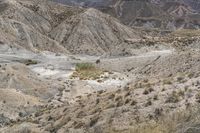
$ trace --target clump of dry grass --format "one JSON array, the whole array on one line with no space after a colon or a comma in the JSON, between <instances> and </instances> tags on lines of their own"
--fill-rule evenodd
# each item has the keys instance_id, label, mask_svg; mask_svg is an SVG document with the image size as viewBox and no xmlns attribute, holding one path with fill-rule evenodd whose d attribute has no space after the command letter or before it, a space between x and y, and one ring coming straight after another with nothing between
<instances>
[{"instance_id":1,"label":"clump of dry grass","mask_svg":"<svg viewBox=\"0 0 200 133\"><path fill-rule=\"evenodd\" d=\"M180 98L179 94L175 91L173 91L169 96L166 101L166 103L176 103L180 101Z\"/></svg>"}]
</instances>

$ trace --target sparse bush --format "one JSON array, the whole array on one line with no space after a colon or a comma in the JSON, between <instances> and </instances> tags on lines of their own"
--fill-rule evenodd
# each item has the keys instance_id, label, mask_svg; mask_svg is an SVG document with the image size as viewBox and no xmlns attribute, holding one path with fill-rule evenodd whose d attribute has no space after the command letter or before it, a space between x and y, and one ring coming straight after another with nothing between
<instances>
[{"instance_id":1,"label":"sparse bush","mask_svg":"<svg viewBox=\"0 0 200 133\"><path fill-rule=\"evenodd\" d=\"M196 94L195 97L198 103L200 103L200 92Z\"/></svg>"},{"instance_id":2,"label":"sparse bush","mask_svg":"<svg viewBox=\"0 0 200 133\"><path fill-rule=\"evenodd\" d=\"M158 95L154 95L153 99L156 100L158 100Z\"/></svg>"},{"instance_id":3,"label":"sparse bush","mask_svg":"<svg viewBox=\"0 0 200 133\"><path fill-rule=\"evenodd\" d=\"M80 121L81 122L77 122L74 126L75 129L80 129L80 128L85 126L85 123Z\"/></svg>"},{"instance_id":4,"label":"sparse bush","mask_svg":"<svg viewBox=\"0 0 200 133\"><path fill-rule=\"evenodd\" d=\"M199 30L185 29L180 29L182 30L177 30L171 34L174 36L183 37L192 37L199 36L200 32Z\"/></svg>"},{"instance_id":5,"label":"sparse bush","mask_svg":"<svg viewBox=\"0 0 200 133\"><path fill-rule=\"evenodd\" d=\"M169 96L166 101L168 103L175 103L179 102L180 98L177 92L175 91L173 91Z\"/></svg>"},{"instance_id":6,"label":"sparse bush","mask_svg":"<svg viewBox=\"0 0 200 133\"><path fill-rule=\"evenodd\" d=\"M101 100L97 98L96 100L96 104L99 104L100 101Z\"/></svg>"},{"instance_id":7,"label":"sparse bush","mask_svg":"<svg viewBox=\"0 0 200 133\"><path fill-rule=\"evenodd\" d=\"M136 99L135 101L134 99L131 103L132 106L136 105L137 103Z\"/></svg>"},{"instance_id":8,"label":"sparse bush","mask_svg":"<svg viewBox=\"0 0 200 133\"><path fill-rule=\"evenodd\" d=\"M192 108L192 110L181 110L183 111L178 110L178 111L172 114L162 115L162 109L159 109L155 110L155 115L158 114L159 120L156 122L149 122L141 124L131 124L134 126L132 126L128 129L127 133L177 133L181 132L190 133L199 132L199 126L200 122L199 121L200 113L200 109L196 108Z\"/></svg>"},{"instance_id":9,"label":"sparse bush","mask_svg":"<svg viewBox=\"0 0 200 133\"><path fill-rule=\"evenodd\" d=\"M149 90L147 89L145 89L143 93L144 95L148 95L149 94Z\"/></svg>"},{"instance_id":10,"label":"sparse bush","mask_svg":"<svg viewBox=\"0 0 200 133\"><path fill-rule=\"evenodd\" d=\"M115 92L119 94L120 92L121 94L121 91L123 90L119 89Z\"/></svg>"},{"instance_id":11,"label":"sparse bush","mask_svg":"<svg viewBox=\"0 0 200 133\"><path fill-rule=\"evenodd\" d=\"M144 81L136 83L134 86L136 88L149 88L155 84L148 81L149 80L144 80Z\"/></svg>"},{"instance_id":12,"label":"sparse bush","mask_svg":"<svg viewBox=\"0 0 200 133\"><path fill-rule=\"evenodd\" d=\"M125 91L129 91L131 89L127 84L124 88Z\"/></svg>"},{"instance_id":13,"label":"sparse bush","mask_svg":"<svg viewBox=\"0 0 200 133\"><path fill-rule=\"evenodd\" d=\"M28 59L30 60L25 60L23 63L26 65L35 65L39 63L35 60Z\"/></svg>"},{"instance_id":14,"label":"sparse bush","mask_svg":"<svg viewBox=\"0 0 200 133\"><path fill-rule=\"evenodd\" d=\"M196 75L193 73L189 73L188 75L188 79L189 77L190 79L194 77Z\"/></svg>"},{"instance_id":15,"label":"sparse bush","mask_svg":"<svg viewBox=\"0 0 200 133\"><path fill-rule=\"evenodd\" d=\"M76 117L78 118L82 118L86 116L87 115L86 112L82 111L81 111L79 112L78 112Z\"/></svg>"},{"instance_id":16,"label":"sparse bush","mask_svg":"<svg viewBox=\"0 0 200 133\"><path fill-rule=\"evenodd\" d=\"M185 92L182 90L181 89L178 93L179 96L184 97L185 96Z\"/></svg>"},{"instance_id":17,"label":"sparse bush","mask_svg":"<svg viewBox=\"0 0 200 133\"><path fill-rule=\"evenodd\" d=\"M164 81L163 79L163 84L166 85L171 85L172 83L171 79L165 79Z\"/></svg>"},{"instance_id":18,"label":"sparse bush","mask_svg":"<svg viewBox=\"0 0 200 133\"><path fill-rule=\"evenodd\" d=\"M145 107L151 106L152 104L152 103L151 99L147 99L149 100L145 103Z\"/></svg>"},{"instance_id":19,"label":"sparse bush","mask_svg":"<svg viewBox=\"0 0 200 133\"><path fill-rule=\"evenodd\" d=\"M189 86L185 85L187 86L184 86L184 90L187 91L188 91Z\"/></svg>"},{"instance_id":20,"label":"sparse bush","mask_svg":"<svg viewBox=\"0 0 200 133\"><path fill-rule=\"evenodd\" d=\"M96 64L99 64L100 63L100 59L98 59L97 61L96 59Z\"/></svg>"},{"instance_id":21,"label":"sparse bush","mask_svg":"<svg viewBox=\"0 0 200 133\"><path fill-rule=\"evenodd\" d=\"M154 89L152 88L147 88L149 89L145 89L143 93L144 95L148 95L150 93L154 91Z\"/></svg>"},{"instance_id":22,"label":"sparse bush","mask_svg":"<svg viewBox=\"0 0 200 133\"><path fill-rule=\"evenodd\" d=\"M122 96L117 96L115 99L115 101L119 101L122 100Z\"/></svg>"},{"instance_id":23,"label":"sparse bush","mask_svg":"<svg viewBox=\"0 0 200 133\"><path fill-rule=\"evenodd\" d=\"M99 107L96 107L98 108L94 108L91 112L91 115L101 112L103 110Z\"/></svg>"},{"instance_id":24,"label":"sparse bush","mask_svg":"<svg viewBox=\"0 0 200 133\"><path fill-rule=\"evenodd\" d=\"M127 93L125 93L124 97L126 97L132 94L130 92L129 90Z\"/></svg>"},{"instance_id":25,"label":"sparse bush","mask_svg":"<svg viewBox=\"0 0 200 133\"><path fill-rule=\"evenodd\" d=\"M154 112L156 118L158 119L162 114L163 109L161 108L156 108Z\"/></svg>"},{"instance_id":26,"label":"sparse bush","mask_svg":"<svg viewBox=\"0 0 200 133\"><path fill-rule=\"evenodd\" d=\"M112 102L108 104L105 108L106 109L114 108L115 106L116 105Z\"/></svg>"},{"instance_id":27,"label":"sparse bush","mask_svg":"<svg viewBox=\"0 0 200 133\"><path fill-rule=\"evenodd\" d=\"M96 116L96 117L91 118L90 125L90 127L94 126L98 121L99 117Z\"/></svg>"},{"instance_id":28,"label":"sparse bush","mask_svg":"<svg viewBox=\"0 0 200 133\"><path fill-rule=\"evenodd\" d=\"M117 102L116 106L119 107L123 106L123 104L124 104L122 100L121 100Z\"/></svg>"},{"instance_id":29,"label":"sparse bush","mask_svg":"<svg viewBox=\"0 0 200 133\"><path fill-rule=\"evenodd\" d=\"M144 79L143 81L144 83L148 83L150 81L148 79Z\"/></svg>"},{"instance_id":30,"label":"sparse bush","mask_svg":"<svg viewBox=\"0 0 200 133\"><path fill-rule=\"evenodd\" d=\"M143 87L149 88L149 86L150 88L152 84L150 83L147 83L143 84Z\"/></svg>"},{"instance_id":31,"label":"sparse bush","mask_svg":"<svg viewBox=\"0 0 200 133\"><path fill-rule=\"evenodd\" d=\"M177 76L177 81L180 83L182 83L184 79L184 77L179 76L178 78Z\"/></svg>"},{"instance_id":32,"label":"sparse bush","mask_svg":"<svg viewBox=\"0 0 200 133\"><path fill-rule=\"evenodd\" d=\"M126 104L130 103L131 99L129 99L129 98L125 100L125 104Z\"/></svg>"},{"instance_id":33,"label":"sparse bush","mask_svg":"<svg viewBox=\"0 0 200 133\"><path fill-rule=\"evenodd\" d=\"M102 83L104 81L100 79L96 81L99 83Z\"/></svg>"},{"instance_id":34,"label":"sparse bush","mask_svg":"<svg viewBox=\"0 0 200 133\"><path fill-rule=\"evenodd\" d=\"M101 90L97 91L97 94L103 94L104 92L104 90Z\"/></svg>"},{"instance_id":35,"label":"sparse bush","mask_svg":"<svg viewBox=\"0 0 200 133\"><path fill-rule=\"evenodd\" d=\"M153 92L155 90L153 88L149 88L149 92Z\"/></svg>"},{"instance_id":36,"label":"sparse bush","mask_svg":"<svg viewBox=\"0 0 200 133\"><path fill-rule=\"evenodd\" d=\"M115 97L115 93L114 95L113 93L109 95L108 98L109 99L113 99Z\"/></svg>"}]
</instances>

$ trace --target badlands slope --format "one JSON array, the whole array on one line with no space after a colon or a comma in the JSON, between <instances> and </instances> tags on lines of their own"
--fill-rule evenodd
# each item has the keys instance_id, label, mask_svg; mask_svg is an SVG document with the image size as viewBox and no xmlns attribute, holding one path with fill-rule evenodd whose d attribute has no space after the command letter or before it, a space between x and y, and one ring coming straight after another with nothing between
<instances>
[{"instance_id":1,"label":"badlands slope","mask_svg":"<svg viewBox=\"0 0 200 133\"><path fill-rule=\"evenodd\" d=\"M4 7L1 12L0 18L1 38L1 42L11 45L15 45L19 47L22 47L35 52L47 50L47 51L77 54L77 53L82 54L100 55L101 54L113 54L117 55L121 54L126 53L126 49L133 48L124 40L129 39L140 39L139 33L124 25L119 23L119 21L108 15L106 15L97 10L93 9L83 9L71 7L66 6L57 4L43 0L44 1L7 0L9 1L1 1L1 6Z\"/></svg>"},{"instance_id":2,"label":"badlands slope","mask_svg":"<svg viewBox=\"0 0 200 133\"><path fill-rule=\"evenodd\" d=\"M72 7L59 4L44 0L1 0L0 3L0 113L0 132L5 133L106 133L199 133L199 122L200 84L200 59L199 61L200 42L199 31L183 30L179 30L166 36L156 37L152 37L146 33L133 29L122 24L118 20L95 9L88 9L77 7ZM83 71L80 68L85 66L90 68Z\"/></svg>"}]
</instances>

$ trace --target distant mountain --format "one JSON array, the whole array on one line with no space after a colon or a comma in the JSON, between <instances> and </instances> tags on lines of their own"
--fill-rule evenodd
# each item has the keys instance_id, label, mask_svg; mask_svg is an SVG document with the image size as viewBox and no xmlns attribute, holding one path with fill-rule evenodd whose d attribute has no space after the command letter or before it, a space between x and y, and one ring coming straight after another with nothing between
<instances>
[{"instance_id":1,"label":"distant mountain","mask_svg":"<svg viewBox=\"0 0 200 133\"><path fill-rule=\"evenodd\" d=\"M198 0L151 0L152 3L160 5L164 5L168 3L178 3L189 7L198 12L200 12L200 1Z\"/></svg>"},{"instance_id":2,"label":"distant mountain","mask_svg":"<svg viewBox=\"0 0 200 133\"><path fill-rule=\"evenodd\" d=\"M53 1L60 2L66 4L71 5L96 8L117 18L122 22L127 25L132 26L142 27L149 28L156 28L167 29L172 30L181 28L198 29L200 28L200 1L196 0L55 0Z\"/></svg>"},{"instance_id":3,"label":"distant mountain","mask_svg":"<svg viewBox=\"0 0 200 133\"><path fill-rule=\"evenodd\" d=\"M184 0L185 3L189 5L195 10L199 12L200 12L200 1L198 0Z\"/></svg>"}]
</instances>

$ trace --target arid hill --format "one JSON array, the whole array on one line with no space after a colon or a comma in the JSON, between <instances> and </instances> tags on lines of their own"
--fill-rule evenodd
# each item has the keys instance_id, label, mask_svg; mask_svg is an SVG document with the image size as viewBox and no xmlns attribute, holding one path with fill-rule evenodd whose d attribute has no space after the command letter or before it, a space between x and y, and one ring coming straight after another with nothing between
<instances>
[{"instance_id":1,"label":"arid hill","mask_svg":"<svg viewBox=\"0 0 200 133\"><path fill-rule=\"evenodd\" d=\"M199 28L199 17L198 2L194 0L120 0L85 0L67 0L69 5L66 5L48 0L0 0L0 133L200 133L200 111L199 107L200 103L200 30L191 30Z\"/></svg>"},{"instance_id":2,"label":"arid hill","mask_svg":"<svg viewBox=\"0 0 200 133\"><path fill-rule=\"evenodd\" d=\"M199 29L199 23L200 25L199 17L200 19L199 9L200 3L196 0L94 0L96 1L89 0L85 1L77 0L54 0L54 1L71 5L77 6L92 7L96 8L117 18L123 23L129 26L136 27L154 28L158 28L172 30L183 28L195 29Z\"/></svg>"},{"instance_id":3,"label":"arid hill","mask_svg":"<svg viewBox=\"0 0 200 133\"><path fill-rule=\"evenodd\" d=\"M98 55L107 54L116 54L116 55L125 53L127 48L128 49L132 48L123 40L130 39L138 39L140 38L138 33L132 29L120 23L119 21L108 15L106 15L97 10L93 9L84 9L71 7L58 4L46 1L12 0L2 1L0 5L5 8L2 8L0 17L1 29L1 42L6 44L15 45L34 51L49 51L66 53L77 54L94 54Z\"/></svg>"}]
</instances>

